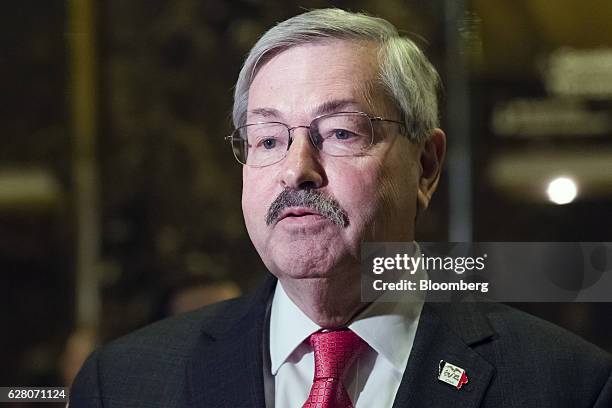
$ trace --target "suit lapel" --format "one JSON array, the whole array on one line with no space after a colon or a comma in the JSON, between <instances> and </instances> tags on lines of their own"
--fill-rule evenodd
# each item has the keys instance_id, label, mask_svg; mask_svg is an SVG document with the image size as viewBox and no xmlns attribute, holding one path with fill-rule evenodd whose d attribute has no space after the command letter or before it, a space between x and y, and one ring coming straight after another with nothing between
<instances>
[{"instance_id":1,"label":"suit lapel","mask_svg":"<svg viewBox=\"0 0 612 408\"><path fill-rule=\"evenodd\" d=\"M187 396L191 407L265 407L263 375L262 345L267 303L276 283L275 279L269 278L249 301L245 301L235 316L223 316L202 335L194 350L192 363L188 369Z\"/></svg>"},{"instance_id":2,"label":"suit lapel","mask_svg":"<svg viewBox=\"0 0 612 408\"><path fill-rule=\"evenodd\" d=\"M450 304L439 304L425 303L423 308L412 351L393 406L394 408L411 407L409 408L430 407L474 408L480 405L494 372L493 366L476 353L470 346L490 339L494 334L486 318L478 311L474 303ZM452 386L437 379L440 359L464 369L469 381L459 390Z\"/></svg>"},{"instance_id":3,"label":"suit lapel","mask_svg":"<svg viewBox=\"0 0 612 408\"><path fill-rule=\"evenodd\" d=\"M423 308L411 354L392 408L448 407L459 408L475 408L479 406L494 374L494 368L470 347L489 340L495 334L484 315L479 311L476 303L445 304L425 303ZM245 301L230 315L221 315L200 337L192 354L194 358L187 370L187 407L265 407L263 372L263 336L268 302L274 290L276 279L269 276L260 289L249 300ZM440 359L464 369L469 381L459 390L437 379Z\"/></svg>"}]
</instances>

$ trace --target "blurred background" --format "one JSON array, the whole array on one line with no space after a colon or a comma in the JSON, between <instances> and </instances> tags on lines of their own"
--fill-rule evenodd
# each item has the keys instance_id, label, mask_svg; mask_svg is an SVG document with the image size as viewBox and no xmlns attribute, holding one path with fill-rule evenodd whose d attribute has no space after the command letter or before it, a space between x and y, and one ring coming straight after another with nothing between
<instances>
[{"instance_id":1,"label":"blurred background","mask_svg":"<svg viewBox=\"0 0 612 408\"><path fill-rule=\"evenodd\" d=\"M430 211L419 221L420 241L612 241L612 2L605 0L518 0L360 1L208 0L94 0L44 1L25 0L5 3L0 18L0 130L3 142L0 151L0 347L0 385L61 385L68 382L92 348L155 320L255 288L266 271L246 235L240 207L241 171L223 137L231 132L230 117L233 86L244 57L259 35L275 23L310 8L335 6L385 17L421 45L439 70L446 88L442 96L443 125L450 143L444 179ZM552 321L612 352L611 305L603 303L515 305Z\"/></svg>"}]
</instances>

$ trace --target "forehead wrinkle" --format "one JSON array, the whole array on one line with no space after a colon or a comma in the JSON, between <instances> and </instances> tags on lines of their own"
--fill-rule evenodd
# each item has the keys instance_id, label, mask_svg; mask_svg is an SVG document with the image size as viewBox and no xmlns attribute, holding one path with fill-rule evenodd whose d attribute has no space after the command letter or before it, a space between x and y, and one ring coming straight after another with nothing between
<instances>
[{"instance_id":1,"label":"forehead wrinkle","mask_svg":"<svg viewBox=\"0 0 612 408\"><path fill-rule=\"evenodd\" d=\"M377 62L378 47L370 42L352 41L334 41L330 43L301 45L284 50L272 56L261 65L251 84L251 89L257 85L273 93L286 95L281 108L274 103L266 106L265 100L258 100L263 106L247 111L247 117L254 115L266 119L281 120L290 118L304 120L325 114L343 111L362 111L376 115L383 115L378 109L385 105L380 99L381 95L380 85L376 82L378 70L371 62ZM333 76L326 75L325 67L310 63L317 55L318 51L339 43L348 46L336 56L342 61L343 56L358 56L359 60L357 65L351 60L344 66L336 66ZM301 70L294 71L295 52L302 56L304 49L308 49L311 54ZM291 84L283 84L283 88L279 88L279 81L273 80L268 72L271 68L275 73L274 78L280 72L283 77L290 71ZM291 87L308 90L327 89L327 92L306 92L298 95L286 90ZM318 94L317 98L308 98ZM249 97L249 103L255 102ZM369 59L365 62L362 58ZM359 67L356 71L355 65Z\"/></svg>"},{"instance_id":2,"label":"forehead wrinkle","mask_svg":"<svg viewBox=\"0 0 612 408\"><path fill-rule=\"evenodd\" d=\"M359 107L360 103L358 101L351 99L331 99L333 100L326 101L316 106L313 112L315 116L334 113L344 111L356 109L360 109Z\"/></svg>"}]
</instances>

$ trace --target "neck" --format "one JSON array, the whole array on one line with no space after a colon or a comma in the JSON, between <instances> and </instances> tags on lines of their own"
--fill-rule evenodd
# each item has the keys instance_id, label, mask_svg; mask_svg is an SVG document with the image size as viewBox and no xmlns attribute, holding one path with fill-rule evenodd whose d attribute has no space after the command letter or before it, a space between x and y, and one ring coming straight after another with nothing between
<instances>
[{"instance_id":1,"label":"neck","mask_svg":"<svg viewBox=\"0 0 612 408\"><path fill-rule=\"evenodd\" d=\"M298 279L287 277L279 278L284 290L292 301L314 322L324 328L333 328L346 326L354 316L368 305L361 302L360 280L351 275L352 279L341 279L334 276L323 278L310 278Z\"/></svg>"}]
</instances>

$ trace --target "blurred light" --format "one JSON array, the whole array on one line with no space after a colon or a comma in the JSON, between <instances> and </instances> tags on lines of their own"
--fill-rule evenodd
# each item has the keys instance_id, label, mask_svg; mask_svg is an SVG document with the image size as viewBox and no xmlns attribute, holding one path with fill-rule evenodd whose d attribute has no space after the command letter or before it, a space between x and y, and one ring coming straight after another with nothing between
<instances>
[{"instance_id":1,"label":"blurred light","mask_svg":"<svg viewBox=\"0 0 612 408\"><path fill-rule=\"evenodd\" d=\"M577 188L576 184L572 179L565 177L557 177L548 184L547 193L550 201L556 204L560 205L567 204L573 201L577 194Z\"/></svg>"},{"instance_id":2,"label":"blurred light","mask_svg":"<svg viewBox=\"0 0 612 408\"><path fill-rule=\"evenodd\" d=\"M603 100L612 99L612 48L581 49L561 48L551 54L549 58L548 69L545 75L545 80L548 91L554 95L569 96L592 99Z\"/></svg>"},{"instance_id":3,"label":"blurred light","mask_svg":"<svg viewBox=\"0 0 612 408\"><path fill-rule=\"evenodd\" d=\"M26 208L31 209L38 208L42 209L51 208L57 205L61 200L62 193L60 184L53 173L47 169L37 168L9 168L5 169L0 169L0 209L15 209Z\"/></svg>"},{"instance_id":4,"label":"blurred light","mask_svg":"<svg viewBox=\"0 0 612 408\"><path fill-rule=\"evenodd\" d=\"M537 203L542 201L550 202L546 191L550 182L562 176L570 176L573 181L579 189L580 199L589 200L600 200L609 201L612 188L612 146L608 147L604 145L587 147L568 146L561 148L548 145L539 147L531 145L520 149L510 149L498 152L491 156L487 174L491 186L511 200Z\"/></svg>"},{"instance_id":5,"label":"blurred light","mask_svg":"<svg viewBox=\"0 0 612 408\"><path fill-rule=\"evenodd\" d=\"M589 110L587 105L576 100L548 98L550 99L515 99L502 103L497 104L494 109L492 117L492 129L496 135L537 138L564 136L572 136L581 137L595 135L608 135L612 130L612 119L608 112L594 112Z\"/></svg>"}]
</instances>

